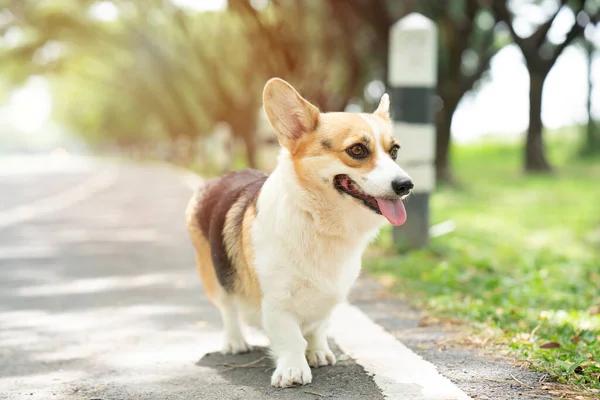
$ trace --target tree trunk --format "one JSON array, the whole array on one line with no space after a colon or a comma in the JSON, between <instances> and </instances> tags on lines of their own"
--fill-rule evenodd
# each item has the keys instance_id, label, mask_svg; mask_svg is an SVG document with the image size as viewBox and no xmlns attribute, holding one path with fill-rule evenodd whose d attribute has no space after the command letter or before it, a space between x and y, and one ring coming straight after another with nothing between
<instances>
[{"instance_id":1,"label":"tree trunk","mask_svg":"<svg viewBox=\"0 0 600 400\"><path fill-rule=\"evenodd\" d=\"M247 163L250 168L257 168L257 161L256 134L258 122L258 107L253 104L249 104L239 108L230 110L232 116L226 120L231 127L234 140L239 138L244 142Z\"/></svg>"},{"instance_id":2,"label":"tree trunk","mask_svg":"<svg viewBox=\"0 0 600 400\"><path fill-rule=\"evenodd\" d=\"M592 89L593 91L592 74L593 60L595 45L592 43L586 41L585 46L588 58L588 73L587 77L588 83L587 108L588 121L586 129L586 137L581 150L582 155L587 156L600 154L600 129L597 127L592 114Z\"/></svg>"},{"instance_id":3,"label":"tree trunk","mask_svg":"<svg viewBox=\"0 0 600 400\"><path fill-rule=\"evenodd\" d=\"M586 142L585 146L583 150L584 155L590 156L593 155L600 155L600 130L593 119L593 118L590 114L586 130Z\"/></svg>"},{"instance_id":4,"label":"tree trunk","mask_svg":"<svg viewBox=\"0 0 600 400\"><path fill-rule=\"evenodd\" d=\"M244 113L239 115L247 115L247 118L235 120L238 122L237 127L233 126L235 134L242 139L245 147L246 159L249 168L257 168L257 156L256 139L257 121L253 114Z\"/></svg>"},{"instance_id":5,"label":"tree trunk","mask_svg":"<svg viewBox=\"0 0 600 400\"><path fill-rule=\"evenodd\" d=\"M542 97L544 82L548 72L546 71L541 71L530 68L530 89L529 98L530 102L529 121L529 125L527 133L525 151L525 172L550 172L551 168L546 158L543 137L543 127L541 115L542 105Z\"/></svg>"},{"instance_id":6,"label":"tree trunk","mask_svg":"<svg viewBox=\"0 0 600 400\"><path fill-rule=\"evenodd\" d=\"M436 183L450 183L453 181L452 170L450 162L451 154L450 150L451 146L451 128L452 118L461 96L457 97L458 92L457 88L452 85L448 87L449 83L445 82L445 87L438 86L438 90L443 102L443 107L438 113L436 120L436 140L435 161Z\"/></svg>"},{"instance_id":7,"label":"tree trunk","mask_svg":"<svg viewBox=\"0 0 600 400\"><path fill-rule=\"evenodd\" d=\"M449 162L450 156L450 143L451 115L448 115L445 111L441 111L438 120L436 130L436 137L437 135L436 144L435 164L436 182L439 183L448 183L452 181L451 167Z\"/></svg>"},{"instance_id":8,"label":"tree trunk","mask_svg":"<svg viewBox=\"0 0 600 400\"><path fill-rule=\"evenodd\" d=\"M377 57L379 60L379 65L381 69L381 76L382 82L387 86L389 91L389 50L389 36L385 35L384 37L381 37L377 46L380 50L378 52Z\"/></svg>"},{"instance_id":9,"label":"tree trunk","mask_svg":"<svg viewBox=\"0 0 600 400\"><path fill-rule=\"evenodd\" d=\"M243 132L243 141L244 141L248 166L253 169L258 167L256 159L256 149L255 132Z\"/></svg>"}]
</instances>

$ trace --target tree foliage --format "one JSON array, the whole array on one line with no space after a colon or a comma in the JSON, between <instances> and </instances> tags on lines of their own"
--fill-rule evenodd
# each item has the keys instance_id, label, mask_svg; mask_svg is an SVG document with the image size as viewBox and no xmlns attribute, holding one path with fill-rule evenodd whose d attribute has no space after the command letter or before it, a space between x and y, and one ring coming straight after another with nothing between
<instances>
[{"instance_id":1,"label":"tree foliage","mask_svg":"<svg viewBox=\"0 0 600 400\"><path fill-rule=\"evenodd\" d=\"M288 80L325 111L343 110L352 100L361 99L366 109L374 105L362 98L365 85L375 78L387 83L390 27L400 18L413 10L422 13L437 22L439 34L437 94L441 100L436 117L437 128L436 175L441 182L451 180L451 128L453 116L462 98L477 86L496 53L512 40L522 50L531 76L530 125L525 148L525 165L528 170L549 169L543 149L541 118L541 94L545 78L559 56L582 33L585 26L598 21L599 0L457 0L450 2L434 0L326 0L320 1L270 0L259 10L251 0L229 0L227 10L222 12L200 12L177 6L170 0L0 0L0 71L5 79L0 84L20 85L33 75L44 75L50 79L55 101L55 118L94 147L178 146L182 141L189 144L181 162L189 162L195 151L206 150L192 145L222 122L227 123L236 137L244 144L249 164L255 167L256 138L262 86L269 77L279 76ZM546 7L553 1L559 6L545 21L534 25L534 32L526 37L519 36L515 27L519 7ZM577 20L559 43L550 40L548 35L555 19L563 10L572 10ZM8 92L7 88L0 87L0 96Z\"/></svg>"},{"instance_id":2,"label":"tree foliage","mask_svg":"<svg viewBox=\"0 0 600 400\"><path fill-rule=\"evenodd\" d=\"M97 146L117 145L122 147L177 142L182 139L190 143L205 135L220 121L228 122L234 133L245 143L250 164L254 164L255 133L263 83L272 76L281 76L293 82L313 101L326 110L341 110L362 88L366 79L366 68L358 54L358 44L351 39L356 34L332 15L332 8L320 2L273 1L267 8L257 10L246 0L231 0L227 12L199 12L179 7L166 0L149 0L134 2L122 0L102 1L49 0L42 3L31 0L7 2L0 22L3 41L11 43L0 48L0 71L14 85L22 84L31 75L46 75L51 79L56 104L56 117L91 144ZM99 7L107 8L112 17L105 18L97 13Z\"/></svg>"}]
</instances>

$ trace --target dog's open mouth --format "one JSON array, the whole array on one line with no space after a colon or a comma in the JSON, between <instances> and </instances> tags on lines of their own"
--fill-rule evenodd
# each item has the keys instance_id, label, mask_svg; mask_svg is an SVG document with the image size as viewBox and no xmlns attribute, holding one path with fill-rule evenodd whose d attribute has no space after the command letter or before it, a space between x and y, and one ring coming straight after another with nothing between
<instances>
[{"instance_id":1,"label":"dog's open mouth","mask_svg":"<svg viewBox=\"0 0 600 400\"><path fill-rule=\"evenodd\" d=\"M363 202L365 206L369 208L376 213L381 215L382 213L378 205L377 201L374 197L367 194L358 187L355 182L346 175L337 175L334 179L334 184L335 188L339 191L347 194Z\"/></svg>"},{"instance_id":2,"label":"dog's open mouth","mask_svg":"<svg viewBox=\"0 0 600 400\"><path fill-rule=\"evenodd\" d=\"M366 193L347 175L337 175L334 179L334 186L340 193L344 193L359 200L368 208L376 213L384 216L391 224L398 226L404 224L407 218L406 211L401 199L391 199L377 198Z\"/></svg>"}]
</instances>

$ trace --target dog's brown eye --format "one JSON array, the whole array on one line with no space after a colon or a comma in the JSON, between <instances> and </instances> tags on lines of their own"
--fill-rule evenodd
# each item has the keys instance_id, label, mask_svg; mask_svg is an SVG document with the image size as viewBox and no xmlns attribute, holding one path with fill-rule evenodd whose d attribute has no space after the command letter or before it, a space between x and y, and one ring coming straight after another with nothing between
<instances>
[{"instance_id":1,"label":"dog's brown eye","mask_svg":"<svg viewBox=\"0 0 600 400\"><path fill-rule=\"evenodd\" d=\"M398 155L398 152L400 148L400 146L396 145L394 145L390 151L390 155L393 160L396 160Z\"/></svg>"},{"instance_id":2,"label":"dog's brown eye","mask_svg":"<svg viewBox=\"0 0 600 400\"><path fill-rule=\"evenodd\" d=\"M362 159L367 157L369 153L369 152L365 145L363 144L358 143L353 145L346 150L349 155L354 158L358 159Z\"/></svg>"}]
</instances>

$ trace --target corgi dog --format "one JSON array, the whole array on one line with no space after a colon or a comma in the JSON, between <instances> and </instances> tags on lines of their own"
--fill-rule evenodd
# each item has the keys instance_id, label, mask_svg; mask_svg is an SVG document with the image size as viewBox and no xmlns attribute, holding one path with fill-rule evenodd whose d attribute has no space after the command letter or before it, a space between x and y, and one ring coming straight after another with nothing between
<instances>
[{"instance_id":1,"label":"corgi dog","mask_svg":"<svg viewBox=\"0 0 600 400\"><path fill-rule=\"evenodd\" d=\"M327 323L334 307L345 300L360 271L362 254L384 224L402 225L407 219L403 201L414 187L411 178L396 162L400 145L393 136L389 112L389 97L384 93L374 113L323 112L304 98L287 81L272 77L263 88L263 107L281 148L276 167L270 174L251 169L239 170L206 181L192 196L186 210L186 225L195 250L199 273L206 293L220 312L225 334L222 353L236 354L251 350L241 331L242 323L263 330L269 340L269 349L277 367L271 377L271 386L286 387L308 384L312 381L311 367L334 365L336 361L327 341Z\"/></svg>"}]
</instances>

